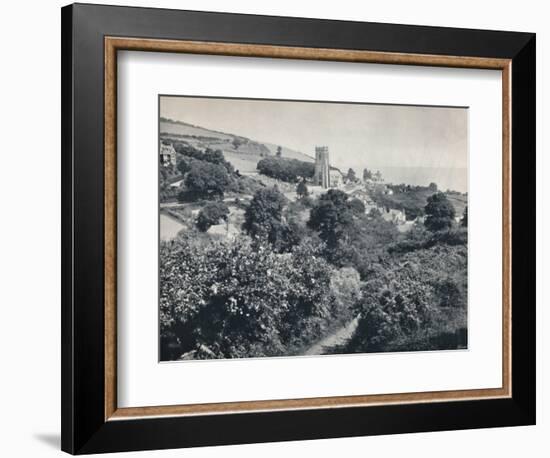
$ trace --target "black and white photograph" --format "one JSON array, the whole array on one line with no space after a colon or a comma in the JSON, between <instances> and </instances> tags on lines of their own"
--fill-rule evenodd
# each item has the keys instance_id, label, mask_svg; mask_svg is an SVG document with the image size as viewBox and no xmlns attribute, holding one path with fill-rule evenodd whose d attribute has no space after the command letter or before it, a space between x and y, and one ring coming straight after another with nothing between
<instances>
[{"instance_id":1,"label":"black and white photograph","mask_svg":"<svg viewBox=\"0 0 550 458\"><path fill-rule=\"evenodd\" d=\"M468 259L468 107L415 106L309 101L271 100L159 95L159 171L160 361L295 356L415 351L467 350Z\"/></svg>"},{"instance_id":2,"label":"black and white photograph","mask_svg":"<svg viewBox=\"0 0 550 458\"><path fill-rule=\"evenodd\" d=\"M82 3L31 0L4 3L1 32L3 45L2 150L1 323L3 431L0 455L10 458L59 458L62 454L135 458L329 458L355 456L445 458L476 457L482 450L497 458L544 457L550 435L549 355L550 253L550 161L547 156L550 97L548 86L550 19L544 2L463 2L442 6L440 1L335 2L184 0L93 0Z\"/></svg>"}]
</instances>

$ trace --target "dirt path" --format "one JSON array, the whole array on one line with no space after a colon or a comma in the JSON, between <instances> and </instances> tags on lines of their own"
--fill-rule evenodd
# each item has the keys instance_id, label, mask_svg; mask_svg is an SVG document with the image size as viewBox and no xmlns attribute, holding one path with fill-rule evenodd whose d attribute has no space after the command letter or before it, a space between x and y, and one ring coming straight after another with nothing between
<instances>
[{"instance_id":1,"label":"dirt path","mask_svg":"<svg viewBox=\"0 0 550 458\"><path fill-rule=\"evenodd\" d=\"M359 319L359 317L356 317L344 326L336 330L313 345L304 352L303 355L317 355L324 354L326 349L339 345L341 345L351 338L357 327Z\"/></svg>"}]
</instances>

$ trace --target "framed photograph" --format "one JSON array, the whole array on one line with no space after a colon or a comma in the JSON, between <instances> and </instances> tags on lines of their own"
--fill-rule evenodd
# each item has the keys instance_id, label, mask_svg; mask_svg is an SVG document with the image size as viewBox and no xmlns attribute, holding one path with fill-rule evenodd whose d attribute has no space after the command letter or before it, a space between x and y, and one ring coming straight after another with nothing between
<instances>
[{"instance_id":1,"label":"framed photograph","mask_svg":"<svg viewBox=\"0 0 550 458\"><path fill-rule=\"evenodd\" d=\"M535 424L535 34L78 4L62 8L62 449L77 454Z\"/></svg>"}]
</instances>

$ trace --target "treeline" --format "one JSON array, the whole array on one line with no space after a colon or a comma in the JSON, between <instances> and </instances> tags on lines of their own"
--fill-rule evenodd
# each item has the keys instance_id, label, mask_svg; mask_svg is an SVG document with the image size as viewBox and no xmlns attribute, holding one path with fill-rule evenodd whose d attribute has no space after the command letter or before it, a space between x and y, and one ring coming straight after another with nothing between
<instances>
[{"instance_id":1,"label":"treeline","mask_svg":"<svg viewBox=\"0 0 550 458\"><path fill-rule=\"evenodd\" d=\"M260 173L273 178L288 182L294 183L303 178L312 178L314 174L314 163L302 161L296 159L292 159L280 157L267 157L260 160L257 165L257 169Z\"/></svg>"},{"instance_id":2,"label":"treeline","mask_svg":"<svg viewBox=\"0 0 550 458\"><path fill-rule=\"evenodd\" d=\"M185 168L187 157L217 165L221 165L226 169L229 174L233 174L235 171L232 164L225 160L222 150L215 150L208 148L202 151L190 145L183 143L175 143L173 146L177 153L181 154L184 158L180 158L178 162L178 169Z\"/></svg>"}]
</instances>

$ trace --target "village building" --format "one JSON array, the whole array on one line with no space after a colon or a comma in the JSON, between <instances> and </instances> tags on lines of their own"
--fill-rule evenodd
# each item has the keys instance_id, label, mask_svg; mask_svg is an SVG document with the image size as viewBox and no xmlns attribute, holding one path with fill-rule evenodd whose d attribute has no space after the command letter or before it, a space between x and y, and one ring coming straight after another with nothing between
<instances>
[{"instance_id":1,"label":"village building","mask_svg":"<svg viewBox=\"0 0 550 458\"><path fill-rule=\"evenodd\" d=\"M387 211L382 212L382 218L386 220L387 221L392 222L395 224L402 224L406 222L406 216L405 211L394 209L387 209Z\"/></svg>"},{"instance_id":2,"label":"village building","mask_svg":"<svg viewBox=\"0 0 550 458\"><path fill-rule=\"evenodd\" d=\"M176 166L176 152L174 148L171 144L165 144L161 142L160 145L160 164L164 166L172 165Z\"/></svg>"},{"instance_id":3,"label":"village building","mask_svg":"<svg viewBox=\"0 0 550 458\"><path fill-rule=\"evenodd\" d=\"M365 207L365 214L369 214L371 210L378 210L382 215L385 211L385 208L380 207L372 200L371 195L367 190L363 189L354 189L350 194L351 197L357 199L361 201Z\"/></svg>"}]
</instances>

